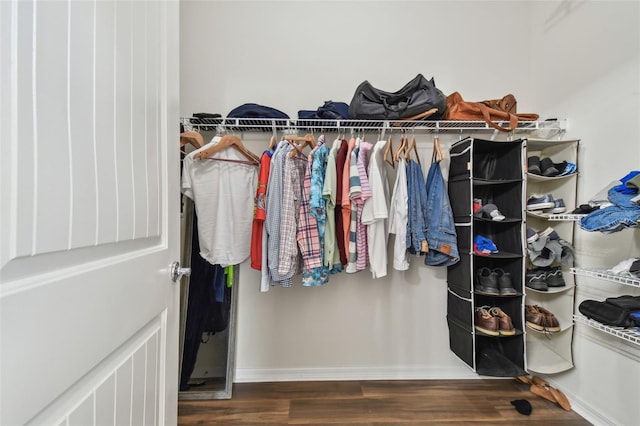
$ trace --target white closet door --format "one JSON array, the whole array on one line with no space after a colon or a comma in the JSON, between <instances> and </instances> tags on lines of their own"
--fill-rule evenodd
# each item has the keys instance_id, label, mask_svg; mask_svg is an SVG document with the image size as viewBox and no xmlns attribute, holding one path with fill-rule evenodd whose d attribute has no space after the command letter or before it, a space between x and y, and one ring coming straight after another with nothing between
<instances>
[{"instance_id":1,"label":"white closet door","mask_svg":"<svg viewBox=\"0 0 640 426\"><path fill-rule=\"evenodd\" d=\"M175 424L177 416L178 285L170 282L169 265L179 257L178 56L178 2L153 1L19 1L0 1L0 94L0 189L0 333L0 424L93 425L112 424Z\"/></svg>"}]
</instances>

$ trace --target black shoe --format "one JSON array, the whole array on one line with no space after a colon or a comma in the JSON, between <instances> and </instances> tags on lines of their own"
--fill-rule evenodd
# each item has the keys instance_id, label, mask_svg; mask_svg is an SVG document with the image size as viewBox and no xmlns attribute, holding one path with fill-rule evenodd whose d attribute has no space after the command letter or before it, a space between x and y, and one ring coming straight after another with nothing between
<instances>
[{"instance_id":1,"label":"black shoe","mask_svg":"<svg viewBox=\"0 0 640 426\"><path fill-rule=\"evenodd\" d=\"M500 268L497 268L492 271L497 275L497 280L499 291L500 296L513 296L518 294L517 290L513 286L510 272L506 272Z\"/></svg>"},{"instance_id":2,"label":"black shoe","mask_svg":"<svg viewBox=\"0 0 640 426\"><path fill-rule=\"evenodd\" d=\"M546 276L545 281L548 287L563 287L567 285L563 277L560 267L555 267L546 271Z\"/></svg>"},{"instance_id":3,"label":"black shoe","mask_svg":"<svg viewBox=\"0 0 640 426\"><path fill-rule=\"evenodd\" d=\"M528 172L533 174L540 175L542 174L540 164L540 158L537 156L530 156L532 157L528 157L528 166L527 170Z\"/></svg>"},{"instance_id":4,"label":"black shoe","mask_svg":"<svg viewBox=\"0 0 640 426\"><path fill-rule=\"evenodd\" d=\"M482 267L477 271L477 275L475 288L477 293L481 294L499 296L500 294L498 284L497 274L486 267Z\"/></svg>"},{"instance_id":5,"label":"black shoe","mask_svg":"<svg viewBox=\"0 0 640 426\"><path fill-rule=\"evenodd\" d=\"M543 176L547 177L551 177L559 175L561 171L557 169L555 164L549 157L545 157L540 161L541 171Z\"/></svg>"},{"instance_id":6,"label":"black shoe","mask_svg":"<svg viewBox=\"0 0 640 426\"><path fill-rule=\"evenodd\" d=\"M532 270L527 270L526 277L526 282L525 286L532 289L540 291L548 291L548 286L546 282L546 272L541 269L536 269Z\"/></svg>"}]
</instances>

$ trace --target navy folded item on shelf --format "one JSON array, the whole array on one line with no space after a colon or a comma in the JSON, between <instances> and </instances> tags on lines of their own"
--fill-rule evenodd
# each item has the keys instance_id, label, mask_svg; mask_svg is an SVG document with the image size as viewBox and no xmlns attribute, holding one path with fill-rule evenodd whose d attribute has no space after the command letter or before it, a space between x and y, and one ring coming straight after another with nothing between
<instances>
[{"instance_id":1,"label":"navy folded item on shelf","mask_svg":"<svg viewBox=\"0 0 640 426\"><path fill-rule=\"evenodd\" d=\"M343 102L326 101L323 105L314 110L298 110L298 118L302 120L340 120L348 118L348 111L349 105Z\"/></svg>"},{"instance_id":2,"label":"navy folded item on shelf","mask_svg":"<svg viewBox=\"0 0 640 426\"><path fill-rule=\"evenodd\" d=\"M221 114L215 113L210 113L203 112L199 113L195 113L194 112L193 117L200 119L212 119L221 118Z\"/></svg>"},{"instance_id":3,"label":"navy folded item on shelf","mask_svg":"<svg viewBox=\"0 0 640 426\"><path fill-rule=\"evenodd\" d=\"M279 119L289 119L290 117L285 113L274 108L253 103L245 103L231 110L227 115L228 118L256 118Z\"/></svg>"},{"instance_id":4,"label":"navy folded item on shelf","mask_svg":"<svg viewBox=\"0 0 640 426\"><path fill-rule=\"evenodd\" d=\"M343 102L339 102L327 101L324 105L318 108L317 111L318 117L322 119L344 119L348 118L348 113L349 105Z\"/></svg>"}]
</instances>

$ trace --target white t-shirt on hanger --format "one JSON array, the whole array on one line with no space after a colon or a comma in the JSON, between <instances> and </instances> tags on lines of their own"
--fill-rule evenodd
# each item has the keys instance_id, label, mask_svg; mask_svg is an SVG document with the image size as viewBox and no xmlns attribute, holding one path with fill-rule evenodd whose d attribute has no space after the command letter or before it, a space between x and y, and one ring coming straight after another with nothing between
<instances>
[{"instance_id":1,"label":"white t-shirt on hanger","mask_svg":"<svg viewBox=\"0 0 640 426\"><path fill-rule=\"evenodd\" d=\"M408 219L408 193L406 169L406 161L401 155L398 161L396 179L391 199L389 223L389 233L395 233L393 264L394 269L401 271L409 270L409 260L406 243L406 238Z\"/></svg>"},{"instance_id":2,"label":"white t-shirt on hanger","mask_svg":"<svg viewBox=\"0 0 640 426\"><path fill-rule=\"evenodd\" d=\"M249 257L250 250L255 192L257 184L258 168L253 165L207 159L194 159L194 154L219 142L221 138L216 135L210 143L199 149L188 154L183 161L182 192L194 201L198 222L198 233L200 244L200 255L211 264L218 264L224 267L241 263ZM246 157L231 147L215 153L210 158L247 161Z\"/></svg>"},{"instance_id":3,"label":"white t-shirt on hanger","mask_svg":"<svg viewBox=\"0 0 640 426\"><path fill-rule=\"evenodd\" d=\"M367 232L370 267L373 278L379 278L387 275L387 242L388 238L387 219L389 215L389 204L390 200L389 187L387 177L387 171L383 160L384 150L387 142L383 140L376 143L373 149L370 157L368 173L372 196L365 201L361 219L362 223L367 225Z\"/></svg>"}]
</instances>

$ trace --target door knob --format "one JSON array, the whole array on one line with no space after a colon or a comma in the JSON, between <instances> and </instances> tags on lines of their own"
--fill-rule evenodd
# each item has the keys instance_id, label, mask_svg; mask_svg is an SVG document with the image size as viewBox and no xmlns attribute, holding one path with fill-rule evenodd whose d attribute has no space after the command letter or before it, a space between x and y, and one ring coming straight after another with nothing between
<instances>
[{"instance_id":1,"label":"door knob","mask_svg":"<svg viewBox=\"0 0 640 426\"><path fill-rule=\"evenodd\" d=\"M178 282L184 276L190 276L191 272L191 268L184 268L180 267L180 265L179 261L176 261L171 264L170 272L171 280L174 282Z\"/></svg>"}]
</instances>

